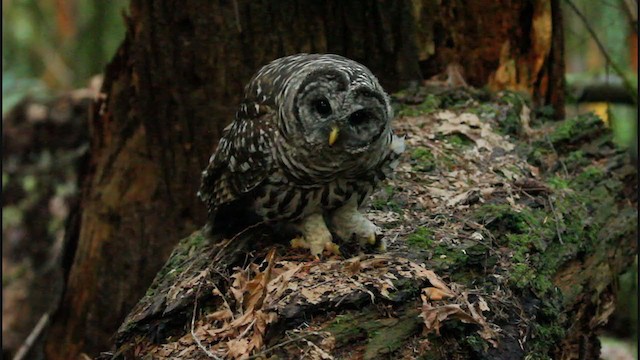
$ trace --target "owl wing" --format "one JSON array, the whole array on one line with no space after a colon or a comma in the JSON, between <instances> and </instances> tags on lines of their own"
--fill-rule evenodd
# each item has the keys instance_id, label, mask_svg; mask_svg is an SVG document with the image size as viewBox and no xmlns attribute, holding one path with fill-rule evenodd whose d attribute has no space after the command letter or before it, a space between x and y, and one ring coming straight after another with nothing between
<instances>
[{"instance_id":1,"label":"owl wing","mask_svg":"<svg viewBox=\"0 0 640 360\"><path fill-rule=\"evenodd\" d=\"M273 162L271 149L274 132L277 125L275 112L269 106L245 102L241 106L236 116L236 120L224 129L223 134L218 146L202 176L202 183L198 194L208 207L210 214L214 213L220 206L233 202L252 190L265 180L271 171Z\"/></svg>"}]
</instances>

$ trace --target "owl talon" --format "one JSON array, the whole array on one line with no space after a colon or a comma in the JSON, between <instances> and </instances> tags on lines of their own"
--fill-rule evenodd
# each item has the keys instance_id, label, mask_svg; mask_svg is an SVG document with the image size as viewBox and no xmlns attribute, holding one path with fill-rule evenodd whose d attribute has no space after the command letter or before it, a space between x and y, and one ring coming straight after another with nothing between
<instances>
[{"instance_id":1,"label":"owl talon","mask_svg":"<svg viewBox=\"0 0 640 360\"><path fill-rule=\"evenodd\" d=\"M337 235L344 240L349 240L354 234L361 247L372 246L377 244L377 235L379 231L378 227L376 226L361 213L358 211L356 201L352 200L334 212L331 219L332 226Z\"/></svg>"},{"instance_id":2,"label":"owl talon","mask_svg":"<svg viewBox=\"0 0 640 360\"><path fill-rule=\"evenodd\" d=\"M376 247L376 250L379 252L385 252L387 251L387 247L386 240L383 238L382 238Z\"/></svg>"},{"instance_id":3,"label":"owl talon","mask_svg":"<svg viewBox=\"0 0 640 360\"><path fill-rule=\"evenodd\" d=\"M375 245L376 243L376 235L377 234L373 233L371 234L370 234L367 240L367 242L371 245Z\"/></svg>"},{"instance_id":4,"label":"owl talon","mask_svg":"<svg viewBox=\"0 0 640 360\"><path fill-rule=\"evenodd\" d=\"M290 244L292 248L309 248L309 247L303 236L298 236L291 240L290 239Z\"/></svg>"},{"instance_id":5,"label":"owl talon","mask_svg":"<svg viewBox=\"0 0 640 360\"><path fill-rule=\"evenodd\" d=\"M338 245L332 242L332 236L325 223L321 214L312 214L297 225L303 235L295 238L291 240L291 246L295 248L304 248L309 249L311 254L318 258L322 255L323 251L326 250L330 253L337 255L341 255L340 250Z\"/></svg>"},{"instance_id":6,"label":"owl talon","mask_svg":"<svg viewBox=\"0 0 640 360\"><path fill-rule=\"evenodd\" d=\"M332 254L340 256L342 255L340 249L339 245L336 244L332 242L328 242L330 243L325 243L325 250L329 251Z\"/></svg>"}]
</instances>

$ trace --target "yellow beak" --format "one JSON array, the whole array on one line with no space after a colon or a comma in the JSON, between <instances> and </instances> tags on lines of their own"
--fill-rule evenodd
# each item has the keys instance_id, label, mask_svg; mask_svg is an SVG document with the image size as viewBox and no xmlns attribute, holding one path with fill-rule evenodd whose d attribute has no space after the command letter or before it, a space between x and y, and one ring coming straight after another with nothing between
<instances>
[{"instance_id":1,"label":"yellow beak","mask_svg":"<svg viewBox=\"0 0 640 360\"><path fill-rule=\"evenodd\" d=\"M338 127L334 125L329 135L329 139L328 142L331 147L336 141L337 141L339 132L339 128Z\"/></svg>"}]
</instances>

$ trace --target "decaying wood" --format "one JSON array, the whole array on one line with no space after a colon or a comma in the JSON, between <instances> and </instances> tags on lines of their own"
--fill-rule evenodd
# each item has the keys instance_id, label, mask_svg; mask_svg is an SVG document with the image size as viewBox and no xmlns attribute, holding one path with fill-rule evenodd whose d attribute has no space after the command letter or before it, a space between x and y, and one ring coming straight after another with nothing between
<instances>
[{"instance_id":1,"label":"decaying wood","mask_svg":"<svg viewBox=\"0 0 640 360\"><path fill-rule=\"evenodd\" d=\"M458 64L467 84L479 87L489 84L492 89L517 88L531 94L537 102L549 101L560 115L563 103L551 94L563 94L557 66L562 59L557 36L553 42L552 13L547 1L497 1L361 0L311 2L305 1L219 1L132 0L126 19L127 29L125 40L107 69L100 99L93 110L89 121L91 142L89 165L82 189L81 211L70 227L74 248L60 308L52 317L46 350L49 359L75 359L82 351L92 356L107 347L112 333L141 296L171 252L177 240L191 233L205 222L205 209L195 196L203 169L215 147L222 130L232 119L246 83L259 67L278 57L299 52L325 52L341 54L367 65L379 77L386 90L395 91L443 72L452 64Z\"/></svg>"},{"instance_id":2,"label":"decaying wood","mask_svg":"<svg viewBox=\"0 0 640 360\"><path fill-rule=\"evenodd\" d=\"M612 313L615 296L615 277L631 264L636 253L637 173L626 152L613 145L610 132L596 116L586 115L551 124L530 110L528 103L513 93L486 94L472 90L448 90L437 95L421 90L398 94L396 131L406 135L408 148L395 178L374 195L367 215L381 226L390 251L378 255L367 248L363 254L348 243L342 245L345 256L316 260L287 246L288 239L262 225L249 229L232 239L221 239L200 230L181 241L149 290L120 327L112 353L104 353L102 358L134 358L146 356L161 359L253 358L378 359L386 358L481 359L599 359L598 331Z\"/></svg>"}]
</instances>

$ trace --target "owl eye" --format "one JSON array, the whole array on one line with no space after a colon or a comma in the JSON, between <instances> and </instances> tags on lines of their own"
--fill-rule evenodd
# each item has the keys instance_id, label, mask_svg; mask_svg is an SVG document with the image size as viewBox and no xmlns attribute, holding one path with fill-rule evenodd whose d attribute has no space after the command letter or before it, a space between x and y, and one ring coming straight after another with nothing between
<instances>
[{"instance_id":1,"label":"owl eye","mask_svg":"<svg viewBox=\"0 0 640 360\"><path fill-rule=\"evenodd\" d=\"M367 122L371 119L372 116L369 111L363 110L358 110L350 115L348 120L350 125L357 127Z\"/></svg>"},{"instance_id":2,"label":"owl eye","mask_svg":"<svg viewBox=\"0 0 640 360\"><path fill-rule=\"evenodd\" d=\"M316 112L323 117L325 117L329 116L332 112L331 106L328 101L328 100L323 98L313 102L313 106Z\"/></svg>"}]
</instances>

